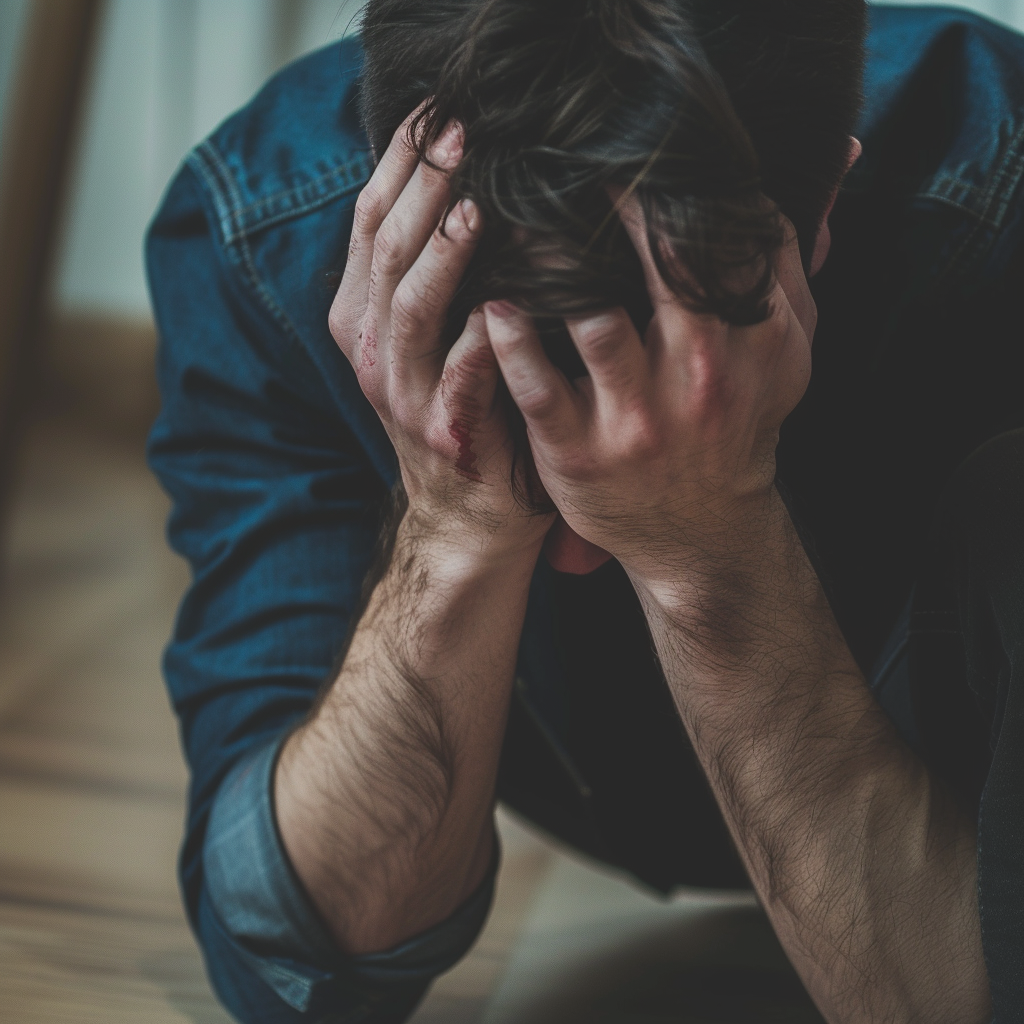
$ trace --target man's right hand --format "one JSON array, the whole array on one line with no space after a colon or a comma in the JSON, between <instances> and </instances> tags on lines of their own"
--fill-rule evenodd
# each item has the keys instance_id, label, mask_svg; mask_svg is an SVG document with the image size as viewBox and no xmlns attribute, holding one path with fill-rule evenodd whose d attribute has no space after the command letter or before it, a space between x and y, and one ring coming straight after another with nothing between
<instances>
[{"instance_id":1,"label":"man's right hand","mask_svg":"<svg viewBox=\"0 0 1024 1024\"><path fill-rule=\"evenodd\" d=\"M444 920L479 887L492 860L495 784L530 581L551 516L533 514L516 503L511 485L512 440L495 395L499 373L478 312L449 352L442 335L449 304L475 248L480 218L471 206L456 207L444 233L437 229L449 201L448 175L420 162L407 138L408 121L399 131L358 202L350 256L331 316L331 329L393 441L410 505L396 532L392 560L370 596L339 673L307 721L285 741L275 773L275 811L284 847L299 878L342 949L353 954L386 950ZM432 163L449 168L459 160L460 140L453 130L432 153Z\"/></svg>"},{"instance_id":2,"label":"man's right hand","mask_svg":"<svg viewBox=\"0 0 1024 1024\"><path fill-rule=\"evenodd\" d=\"M499 371L487 337L482 309L473 312L456 344L447 352L442 341L448 308L474 252L481 227L480 213L470 199L462 200L441 224L450 199L448 175L461 158L461 131L451 123L429 153L433 168L419 159L409 137L412 115L398 131L358 200L347 265L329 317L332 334L356 372L362 390L379 415L396 450L412 519L460 538L461 544L473 537L486 546L533 548L553 521L519 506L512 492L513 444L506 417L496 397Z\"/></svg>"}]
</instances>

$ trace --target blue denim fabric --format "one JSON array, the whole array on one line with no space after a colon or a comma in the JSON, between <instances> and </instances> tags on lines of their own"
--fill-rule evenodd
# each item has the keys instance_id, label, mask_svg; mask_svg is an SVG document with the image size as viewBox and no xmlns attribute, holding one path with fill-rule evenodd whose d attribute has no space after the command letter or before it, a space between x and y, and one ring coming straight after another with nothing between
<instances>
[{"instance_id":1,"label":"blue denim fabric","mask_svg":"<svg viewBox=\"0 0 1024 1024\"><path fill-rule=\"evenodd\" d=\"M337 952L330 936L291 869L276 828L272 794L274 766L284 738L274 740L241 759L223 781L212 810L203 855L203 866L213 907L228 932L249 949L263 953L289 954L313 965L332 966ZM301 990L294 997L280 993L292 1005L305 1000L306 992Z\"/></svg>"},{"instance_id":2,"label":"blue denim fabric","mask_svg":"<svg viewBox=\"0 0 1024 1024\"><path fill-rule=\"evenodd\" d=\"M431 979L458 961L475 939L487 915L492 897L498 861L497 852L488 875L476 892L448 920L385 954L343 958L311 905L287 859L276 826L272 803L272 776L283 736L244 756L224 780L213 807L203 854L203 867L212 910L223 930L246 956L249 968L293 1010L306 1013L318 1002L341 997L351 1004L353 1014L393 1012L396 1003L402 1012L417 1001Z\"/></svg>"},{"instance_id":3,"label":"blue denim fabric","mask_svg":"<svg viewBox=\"0 0 1024 1024\"><path fill-rule=\"evenodd\" d=\"M185 903L216 989L233 1014L245 1022L399 1022L410 1014L431 979L465 951L486 914L490 882L445 927L370 964L337 956L292 873L274 827L269 782L277 743L309 708L344 639L376 537L380 506L396 477L395 452L326 327L335 274L343 267L356 195L371 171L371 155L355 114L359 43L347 40L289 66L190 155L168 190L147 241L147 265L161 341L158 369L163 405L149 443L150 462L173 501L168 537L194 570L164 663L191 773L188 821L179 867ZM875 662L915 577L916 541L952 468L987 438L1024 423L1017 366L1020 300L1005 276L1024 239L1024 39L974 16L940 8L878 8L873 11L862 140L866 150L835 210L833 257L814 287L821 316L811 391L784 431L778 462L819 559L840 622L862 666ZM685 763L683 740L662 733L657 675L639 622L623 648L586 661L587 624L556 624L573 586L541 564L531 594L499 784L501 798L561 838L664 891L677 884L728 884L727 841L704 796L671 790L664 765ZM989 957L1000 1024L1020 1020L1022 973L1013 965L1024 931L1005 926ZM628 586L612 564L594 577L627 614ZM1018 890L1003 885L1011 903L1001 921L1020 913ZM1005 866L1010 838L996 836L994 845ZM590 718L599 693L606 694L604 717ZM624 680L635 699L620 700Z\"/></svg>"}]
</instances>

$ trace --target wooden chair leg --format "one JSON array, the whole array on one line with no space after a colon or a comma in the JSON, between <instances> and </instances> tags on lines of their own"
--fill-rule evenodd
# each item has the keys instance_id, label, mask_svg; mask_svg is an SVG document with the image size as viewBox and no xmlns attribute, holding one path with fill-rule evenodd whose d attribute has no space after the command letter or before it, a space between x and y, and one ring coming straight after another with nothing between
<instances>
[{"instance_id":1,"label":"wooden chair leg","mask_svg":"<svg viewBox=\"0 0 1024 1024\"><path fill-rule=\"evenodd\" d=\"M74 137L102 0L32 0L4 134L0 164L0 525L6 510L20 427L31 390L31 370L43 329L62 200L74 147Z\"/></svg>"}]
</instances>

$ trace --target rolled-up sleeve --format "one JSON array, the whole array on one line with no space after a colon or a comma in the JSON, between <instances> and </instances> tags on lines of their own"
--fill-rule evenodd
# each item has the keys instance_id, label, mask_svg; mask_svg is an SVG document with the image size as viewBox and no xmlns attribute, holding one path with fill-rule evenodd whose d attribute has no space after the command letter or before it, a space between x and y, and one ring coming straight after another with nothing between
<instances>
[{"instance_id":1,"label":"rolled-up sleeve","mask_svg":"<svg viewBox=\"0 0 1024 1024\"><path fill-rule=\"evenodd\" d=\"M164 670L191 773L186 831L179 866L184 902L215 988L227 1008L245 1024L320 1022L389 1024L407 1019L434 976L460 958L480 931L489 906L494 872L454 918L389 954L346 959L334 948L288 863L275 827L269 782L277 750L284 736L307 714L344 641L375 543L380 508L392 482L370 456L315 359L273 308L273 295L244 277L259 259L246 249L241 267L225 253L209 194L195 168L185 167L170 189L147 239L147 267L160 340L158 371L163 406L148 444L150 463L173 502L168 532L171 545L190 562L193 575L165 655ZM343 260L352 203L346 199L308 225L267 241L288 249L289 266L296 279L321 280L329 259ZM318 294L315 315L325 331L330 296ZM338 252L326 255L310 241L328 232Z\"/></svg>"},{"instance_id":2,"label":"rolled-up sleeve","mask_svg":"<svg viewBox=\"0 0 1024 1024\"><path fill-rule=\"evenodd\" d=\"M203 864L214 927L232 948L231 962L245 964L246 973L255 973L284 1003L299 1014L326 1007L341 1021L402 1020L412 1011L433 978L452 967L467 951L480 932L491 904L498 857L478 890L446 921L385 953L356 957L343 957L311 905L288 860L276 826L273 805L273 769L282 742L276 740L243 759L227 776L214 802L204 847ZM221 987L230 989L238 1003L247 997L228 977Z\"/></svg>"}]
</instances>

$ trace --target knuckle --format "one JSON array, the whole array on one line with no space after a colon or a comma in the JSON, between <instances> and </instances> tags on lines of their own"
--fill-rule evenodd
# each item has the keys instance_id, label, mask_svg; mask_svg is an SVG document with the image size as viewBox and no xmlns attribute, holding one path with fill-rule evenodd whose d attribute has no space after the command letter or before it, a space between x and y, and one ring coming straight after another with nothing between
<instances>
[{"instance_id":1,"label":"knuckle","mask_svg":"<svg viewBox=\"0 0 1024 1024\"><path fill-rule=\"evenodd\" d=\"M399 243L394 231L385 224L378 232L375 238L373 253L373 262L381 270L387 271L397 263L400 250Z\"/></svg>"},{"instance_id":2,"label":"knuckle","mask_svg":"<svg viewBox=\"0 0 1024 1024\"><path fill-rule=\"evenodd\" d=\"M431 451L441 454L445 454L452 448L452 439L450 430L442 423L432 421L424 431L424 442Z\"/></svg>"},{"instance_id":3,"label":"knuckle","mask_svg":"<svg viewBox=\"0 0 1024 1024\"><path fill-rule=\"evenodd\" d=\"M611 332L596 330L583 330L578 337L578 342L581 348L590 355L591 359L598 361L603 361L614 355L616 347L616 338Z\"/></svg>"},{"instance_id":4,"label":"knuckle","mask_svg":"<svg viewBox=\"0 0 1024 1024\"><path fill-rule=\"evenodd\" d=\"M710 368L701 377L693 390L692 403L695 416L700 420L712 420L721 417L732 407L737 396L737 384L728 374L716 369Z\"/></svg>"},{"instance_id":5,"label":"knuckle","mask_svg":"<svg viewBox=\"0 0 1024 1024\"><path fill-rule=\"evenodd\" d=\"M339 294L333 302L328 315L328 324L330 332L335 342L345 355L350 357L354 346L353 319L343 297Z\"/></svg>"},{"instance_id":6,"label":"knuckle","mask_svg":"<svg viewBox=\"0 0 1024 1024\"><path fill-rule=\"evenodd\" d=\"M410 434L420 433L422 429L421 420L422 411L418 404L399 389L392 389L387 399L391 418L405 433Z\"/></svg>"},{"instance_id":7,"label":"knuckle","mask_svg":"<svg viewBox=\"0 0 1024 1024\"><path fill-rule=\"evenodd\" d=\"M346 320L341 303L336 298L331 307L328 316L328 326L333 339L344 352L347 348L348 338Z\"/></svg>"},{"instance_id":8,"label":"knuckle","mask_svg":"<svg viewBox=\"0 0 1024 1024\"><path fill-rule=\"evenodd\" d=\"M536 385L517 394L516 403L526 417L541 420L553 415L557 407L557 397L553 389L540 385Z\"/></svg>"},{"instance_id":9,"label":"knuckle","mask_svg":"<svg viewBox=\"0 0 1024 1024\"><path fill-rule=\"evenodd\" d=\"M380 413L387 405L383 377L371 364L362 361L353 367L361 390L374 409Z\"/></svg>"},{"instance_id":10,"label":"knuckle","mask_svg":"<svg viewBox=\"0 0 1024 1024\"><path fill-rule=\"evenodd\" d=\"M379 415L383 416L386 409L386 404L378 375L357 370L357 379L364 396Z\"/></svg>"},{"instance_id":11,"label":"knuckle","mask_svg":"<svg viewBox=\"0 0 1024 1024\"><path fill-rule=\"evenodd\" d=\"M460 397L473 391L483 381L495 373L496 369L493 355L487 346L475 346L460 353L457 358L449 360L443 371L441 381L442 393Z\"/></svg>"},{"instance_id":12,"label":"knuckle","mask_svg":"<svg viewBox=\"0 0 1024 1024\"><path fill-rule=\"evenodd\" d=\"M391 305L392 323L399 329L413 328L420 327L425 321L425 303L423 297L417 288L406 280L402 281L394 292Z\"/></svg>"},{"instance_id":13,"label":"knuckle","mask_svg":"<svg viewBox=\"0 0 1024 1024\"><path fill-rule=\"evenodd\" d=\"M607 358L615 353L619 344L619 333L617 329L617 322L611 317L606 315L595 317L579 323L577 327L577 343L590 354L592 358L600 359Z\"/></svg>"},{"instance_id":14,"label":"knuckle","mask_svg":"<svg viewBox=\"0 0 1024 1024\"><path fill-rule=\"evenodd\" d=\"M403 246L397 231L385 221L378 232L374 242L373 263L378 273L392 277L401 266L403 258Z\"/></svg>"},{"instance_id":15,"label":"knuckle","mask_svg":"<svg viewBox=\"0 0 1024 1024\"><path fill-rule=\"evenodd\" d=\"M618 444L623 457L633 459L650 457L662 450L661 435L657 425L649 415L644 413L625 417L619 431Z\"/></svg>"},{"instance_id":16,"label":"knuckle","mask_svg":"<svg viewBox=\"0 0 1024 1024\"><path fill-rule=\"evenodd\" d=\"M383 204L380 196L373 186L369 185L362 190L357 198L354 210L353 235L375 235L384 218Z\"/></svg>"}]
</instances>

